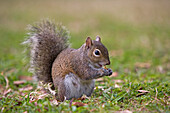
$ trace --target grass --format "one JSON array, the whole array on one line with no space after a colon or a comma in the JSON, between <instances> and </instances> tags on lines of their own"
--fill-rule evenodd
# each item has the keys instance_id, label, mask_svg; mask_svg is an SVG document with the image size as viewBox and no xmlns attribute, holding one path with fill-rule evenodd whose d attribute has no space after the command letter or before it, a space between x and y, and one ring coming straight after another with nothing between
<instances>
[{"instance_id":1,"label":"grass","mask_svg":"<svg viewBox=\"0 0 170 113\"><path fill-rule=\"evenodd\" d=\"M104 1L100 0L88 1L56 1L52 0L46 1L33 1L31 0L26 2L21 0L14 0L12 1L0 1L0 72L0 108L1 112L118 112L127 110L134 112L170 112L169 104L170 104L170 52L170 25L169 21L170 17L169 8L169 1L163 0L164 1L153 0L145 2L132 0L133 1ZM80 100L75 100L71 107L69 107L69 100L57 105L52 101L56 98L52 95L47 95L41 99L37 99L38 95L31 93L34 92L45 94L36 88L37 84L25 78L33 75L27 72L29 60L23 52L24 47L20 44L26 36L27 31L26 29L27 25L48 17L55 20L56 22L61 22L71 31L71 37L70 41L73 48L79 48L84 42L87 36L91 36L94 40L96 35L100 35L104 44L109 49L111 64L109 67L115 72L113 77L105 77L101 80L96 81L96 89L89 99L85 98ZM22 75L25 82L17 85L15 82L19 80L20 82ZM32 101L33 97L37 100ZM81 102L82 106L78 103L75 102Z\"/></svg>"}]
</instances>

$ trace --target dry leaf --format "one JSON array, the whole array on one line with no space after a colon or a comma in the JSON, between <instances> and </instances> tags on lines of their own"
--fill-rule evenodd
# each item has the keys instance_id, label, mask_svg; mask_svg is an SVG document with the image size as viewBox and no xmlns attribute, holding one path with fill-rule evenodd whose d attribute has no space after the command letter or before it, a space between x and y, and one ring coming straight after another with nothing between
<instances>
[{"instance_id":1,"label":"dry leaf","mask_svg":"<svg viewBox=\"0 0 170 113\"><path fill-rule=\"evenodd\" d=\"M39 90L41 91L33 91L29 94L30 100L29 102L32 103L32 102L36 102L38 100L43 99L51 94L44 92L44 90ZM29 95L25 95L25 98L29 97L27 96Z\"/></svg>"},{"instance_id":2,"label":"dry leaf","mask_svg":"<svg viewBox=\"0 0 170 113\"><path fill-rule=\"evenodd\" d=\"M4 72L2 70L1 75L4 75Z\"/></svg>"},{"instance_id":3,"label":"dry leaf","mask_svg":"<svg viewBox=\"0 0 170 113\"><path fill-rule=\"evenodd\" d=\"M22 88L19 88L19 91L28 91L33 89L33 86L26 86Z\"/></svg>"},{"instance_id":4,"label":"dry leaf","mask_svg":"<svg viewBox=\"0 0 170 113\"><path fill-rule=\"evenodd\" d=\"M3 95L5 96L12 91L11 87L10 89L4 91Z\"/></svg>"},{"instance_id":5,"label":"dry leaf","mask_svg":"<svg viewBox=\"0 0 170 113\"><path fill-rule=\"evenodd\" d=\"M150 63L138 62L135 64L135 67L140 68L146 68L147 69L151 67L151 64Z\"/></svg>"},{"instance_id":6,"label":"dry leaf","mask_svg":"<svg viewBox=\"0 0 170 113\"><path fill-rule=\"evenodd\" d=\"M38 96L38 100L41 99L45 98L46 97L50 95L47 93L43 94L42 94Z\"/></svg>"},{"instance_id":7,"label":"dry leaf","mask_svg":"<svg viewBox=\"0 0 170 113\"><path fill-rule=\"evenodd\" d=\"M104 90L104 86L98 86L93 89L100 89Z\"/></svg>"},{"instance_id":8,"label":"dry leaf","mask_svg":"<svg viewBox=\"0 0 170 113\"><path fill-rule=\"evenodd\" d=\"M90 110L90 112L94 112L98 110L95 108L94 108Z\"/></svg>"},{"instance_id":9,"label":"dry leaf","mask_svg":"<svg viewBox=\"0 0 170 113\"><path fill-rule=\"evenodd\" d=\"M82 101L86 99L88 99L90 98L85 95L81 96L83 97L77 99L77 100L81 100Z\"/></svg>"},{"instance_id":10,"label":"dry leaf","mask_svg":"<svg viewBox=\"0 0 170 113\"><path fill-rule=\"evenodd\" d=\"M49 83L47 85L47 89L49 90L52 95L56 95L56 91L51 89L52 85L53 84Z\"/></svg>"},{"instance_id":11,"label":"dry leaf","mask_svg":"<svg viewBox=\"0 0 170 113\"><path fill-rule=\"evenodd\" d=\"M119 88L122 87L117 84L115 84L115 88Z\"/></svg>"},{"instance_id":12,"label":"dry leaf","mask_svg":"<svg viewBox=\"0 0 170 113\"><path fill-rule=\"evenodd\" d=\"M149 93L149 91L143 90L137 90L139 93L140 91L140 93L136 95L137 97L147 94L145 93Z\"/></svg>"},{"instance_id":13,"label":"dry leaf","mask_svg":"<svg viewBox=\"0 0 170 113\"><path fill-rule=\"evenodd\" d=\"M132 111L126 110L122 111L117 111L114 113L132 113Z\"/></svg>"},{"instance_id":14,"label":"dry leaf","mask_svg":"<svg viewBox=\"0 0 170 113\"><path fill-rule=\"evenodd\" d=\"M137 90L138 92L143 93L149 93L149 91L143 90Z\"/></svg>"},{"instance_id":15,"label":"dry leaf","mask_svg":"<svg viewBox=\"0 0 170 113\"><path fill-rule=\"evenodd\" d=\"M41 109L38 108L37 111L40 112L41 112Z\"/></svg>"},{"instance_id":16,"label":"dry leaf","mask_svg":"<svg viewBox=\"0 0 170 113\"><path fill-rule=\"evenodd\" d=\"M28 102L31 103L37 101L37 99L33 99Z\"/></svg>"},{"instance_id":17,"label":"dry leaf","mask_svg":"<svg viewBox=\"0 0 170 113\"><path fill-rule=\"evenodd\" d=\"M19 76L20 81L21 80L32 81L34 79L30 76Z\"/></svg>"},{"instance_id":18,"label":"dry leaf","mask_svg":"<svg viewBox=\"0 0 170 113\"><path fill-rule=\"evenodd\" d=\"M125 73L130 73L130 69L126 68L124 70Z\"/></svg>"},{"instance_id":19,"label":"dry leaf","mask_svg":"<svg viewBox=\"0 0 170 113\"><path fill-rule=\"evenodd\" d=\"M7 77L6 76L4 77L6 81L6 90L9 86L9 81Z\"/></svg>"},{"instance_id":20,"label":"dry leaf","mask_svg":"<svg viewBox=\"0 0 170 113\"><path fill-rule=\"evenodd\" d=\"M123 80L118 80L120 79L116 80L112 80L116 83L123 83Z\"/></svg>"},{"instance_id":21,"label":"dry leaf","mask_svg":"<svg viewBox=\"0 0 170 113\"><path fill-rule=\"evenodd\" d=\"M86 106L87 104L80 102L73 102L73 105L78 106L76 107Z\"/></svg>"},{"instance_id":22,"label":"dry leaf","mask_svg":"<svg viewBox=\"0 0 170 113\"><path fill-rule=\"evenodd\" d=\"M27 95L27 93L20 92L19 95L23 96Z\"/></svg>"},{"instance_id":23,"label":"dry leaf","mask_svg":"<svg viewBox=\"0 0 170 113\"><path fill-rule=\"evenodd\" d=\"M24 81L14 81L13 83L16 85L24 84L26 82Z\"/></svg>"},{"instance_id":24,"label":"dry leaf","mask_svg":"<svg viewBox=\"0 0 170 113\"><path fill-rule=\"evenodd\" d=\"M165 73L166 72L163 68L162 66L158 66L157 69L160 73Z\"/></svg>"},{"instance_id":25,"label":"dry leaf","mask_svg":"<svg viewBox=\"0 0 170 113\"><path fill-rule=\"evenodd\" d=\"M50 103L57 106L58 105L59 105L58 101L55 99L49 102L52 102Z\"/></svg>"},{"instance_id":26,"label":"dry leaf","mask_svg":"<svg viewBox=\"0 0 170 113\"><path fill-rule=\"evenodd\" d=\"M109 77L117 77L118 76L118 72L113 72L111 76Z\"/></svg>"}]
</instances>

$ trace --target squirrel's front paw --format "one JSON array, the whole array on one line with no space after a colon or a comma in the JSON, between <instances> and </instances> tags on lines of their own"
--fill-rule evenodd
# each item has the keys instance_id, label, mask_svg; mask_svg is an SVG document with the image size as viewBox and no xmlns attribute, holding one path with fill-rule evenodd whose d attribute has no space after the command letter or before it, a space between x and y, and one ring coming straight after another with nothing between
<instances>
[{"instance_id":1,"label":"squirrel's front paw","mask_svg":"<svg viewBox=\"0 0 170 113\"><path fill-rule=\"evenodd\" d=\"M108 76L112 75L113 71L112 73L112 69L108 68L107 71L108 71L108 75L106 76Z\"/></svg>"},{"instance_id":2,"label":"squirrel's front paw","mask_svg":"<svg viewBox=\"0 0 170 113\"><path fill-rule=\"evenodd\" d=\"M112 75L112 70L110 68L106 69L103 68L102 71L102 76L108 76Z\"/></svg>"}]
</instances>

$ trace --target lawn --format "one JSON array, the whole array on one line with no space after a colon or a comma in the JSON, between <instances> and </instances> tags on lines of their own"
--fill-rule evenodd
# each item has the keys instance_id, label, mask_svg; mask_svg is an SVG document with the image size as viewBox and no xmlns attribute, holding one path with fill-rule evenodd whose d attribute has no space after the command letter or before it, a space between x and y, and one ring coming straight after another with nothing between
<instances>
[{"instance_id":1,"label":"lawn","mask_svg":"<svg viewBox=\"0 0 170 113\"><path fill-rule=\"evenodd\" d=\"M80 1L76 0L69 1L51 0L31 0L27 1L19 0L14 0L12 1L6 0L0 2L0 112L71 112L125 112L129 113L134 112L170 112L170 31L170 1L166 0L161 1L157 0L144 1L130 0L123 1L123 0L106 1L102 0L84 0ZM115 72L110 77L106 77L96 80L95 90L90 98L85 97L85 96L78 100L75 100L71 106L69 100L61 103L57 102L55 98L52 94L49 94L37 86L38 83L31 78L32 74L28 72L29 63L29 59L26 54L23 53L25 47L21 44L27 36L27 25L32 24L45 18L49 18L58 23L62 22L70 31L70 42L73 48L79 48L84 42L89 35L93 40L98 34L101 38L103 43L109 50L111 65L107 66Z\"/></svg>"}]
</instances>

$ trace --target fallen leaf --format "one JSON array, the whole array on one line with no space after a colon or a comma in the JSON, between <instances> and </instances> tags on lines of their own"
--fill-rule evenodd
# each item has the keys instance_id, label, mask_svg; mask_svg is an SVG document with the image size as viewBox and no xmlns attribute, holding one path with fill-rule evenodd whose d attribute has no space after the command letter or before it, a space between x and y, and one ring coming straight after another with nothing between
<instances>
[{"instance_id":1,"label":"fallen leaf","mask_svg":"<svg viewBox=\"0 0 170 113\"><path fill-rule=\"evenodd\" d=\"M19 91L28 91L33 89L33 86L26 86L22 88L19 88Z\"/></svg>"},{"instance_id":2,"label":"fallen leaf","mask_svg":"<svg viewBox=\"0 0 170 113\"><path fill-rule=\"evenodd\" d=\"M111 76L109 77L117 77L118 76L118 72L113 72Z\"/></svg>"},{"instance_id":3,"label":"fallen leaf","mask_svg":"<svg viewBox=\"0 0 170 113\"><path fill-rule=\"evenodd\" d=\"M1 75L4 75L4 72L2 70Z\"/></svg>"},{"instance_id":4,"label":"fallen leaf","mask_svg":"<svg viewBox=\"0 0 170 113\"><path fill-rule=\"evenodd\" d=\"M104 87L102 86L98 86L93 89L100 89L104 90Z\"/></svg>"},{"instance_id":5,"label":"fallen leaf","mask_svg":"<svg viewBox=\"0 0 170 113\"><path fill-rule=\"evenodd\" d=\"M73 102L73 105L78 106L76 107L86 106L87 104L80 102Z\"/></svg>"},{"instance_id":6,"label":"fallen leaf","mask_svg":"<svg viewBox=\"0 0 170 113\"><path fill-rule=\"evenodd\" d=\"M37 100L44 99L44 98L49 96L50 94L43 91L45 90L39 90L41 91L37 90L39 91L36 90L34 91L33 91L29 94L25 95L25 97L26 99L29 95L30 101L28 102L33 103L31 102L36 102Z\"/></svg>"},{"instance_id":7,"label":"fallen leaf","mask_svg":"<svg viewBox=\"0 0 170 113\"><path fill-rule=\"evenodd\" d=\"M16 85L24 84L26 82L24 81L14 81L13 83Z\"/></svg>"},{"instance_id":8,"label":"fallen leaf","mask_svg":"<svg viewBox=\"0 0 170 113\"><path fill-rule=\"evenodd\" d=\"M27 93L20 92L19 95L23 96L27 95Z\"/></svg>"},{"instance_id":9,"label":"fallen leaf","mask_svg":"<svg viewBox=\"0 0 170 113\"><path fill-rule=\"evenodd\" d=\"M52 88L52 84L50 83L47 84L47 89L49 90L52 95L56 95L56 91L54 90L52 90L51 86Z\"/></svg>"},{"instance_id":10,"label":"fallen leaf","mask_svg":"<svg viewBox=\"0 0 170 113\"><path fill-rule=\"evenodd\" d=\"M166 72L163 68L162 66L158 66L157 69L160 73L165 73Z\"/></svg>"},{"instance_id":11,"label":"fallen leaf","mask_svg":"<svg viewBox=\"0 0 170 113\"><path fill-rule=\"evenodd\" d=\"M34 79L30 76L19 76L20 81L21 80L32 81Z\"/></svg>"},{"instance_id":12,"label":"fallen leaf","mask_svg":"<svg viewBox=\"0 0 170 113\"><path fill-rule=\"evenodd\" d=\"M142 109L141 107L139 111L146 111L144 112L148 111L148 109L144 107L142 107Z\"/></svg>"},{"instance_id":13,"label":"fallen leaf","mask_svg":"<svg viewBox=\"0 0 170 113\"><path fill-rule=\"evenodd\" d=\"M143 90L137 90L138 92L143 93L149 93L149 91Z\"/></svg>"},{"instance_id":14,"label":"fallen leaf","mask_svg":"<svg viewBox=\"0 0 170 113\"><path fill-rule=\"evenodd\" d=\"M123 83L123 80L118 80L120 79L116 80L112 80L116 83Z\"/></svg>"},{"instance_id":15,"label":"fallen leaf","mask_svg":"<svg viewBox=\"0 0 170 113\"><path fill-rule=\"evenodd\" d=\"M105 106L105 104L102 104L102 108L106 107Z\"/></svg>"},{"instance_id":16,"label":"fallen leaf","mask_svg":"<svg viewBox=\"0 0 170 113\"><path fill-rule=\"evenodd\" d=\"M157 95L158 93L157 88L155 88L156 92L155 99L157 99Z\"/></svg>"},{"instance_id":17,"label":"fallen leaf","mask_svg":"<svg viewBox=\"0 0 170 113\"><path fill-rule=\"evenodd\" d=\"M8 90L6 89L3 94L5 96L13 90L10 88Z\"/></svg>"},{"instance_id":18,"label":"fallen leaf","mask_svg":"<svg viewBox=\"0 0 170 113\"><path fill-rule=\"evenodd\" d=\"M110 93L112 91L112 87L108 87L110 88L104 90L105 93Z\"/></svg>"},{"instance_id":19,"label":"fallen leaf","mask_svg":"<svg viewBox=\"0 0 170 113\"><path fill-rule=\"evenodd\" d=\"M132 111L126 110L122 111L117 111L114 113L132 113Z\"/></svg>"},{"instance_id":20,"label":"fallen leaf","mask_svg":"<svg viewBox=\"0 0 170 113\"><path fill-rule=\"evenodd\" d=\"M81 100L82 101L86 99L88 99L90 98L85 95L81 96L83 97L77 99L77 100Z\"/></svg>"},{"instance_id":21,"label":"fallen leaf","mask_svg":"<svg viewBox=\"0 0 170 113\"><path fill-rule=\"evenodd\" d=\"M130 69L126 68L124 70L125 73L130 73Z\"/></svg>"},{"instance_id":22,"label":"fallen leaf","mask_svg":"<svg viewBox=\"0 0 170 113\"><path fill-rule=\"evenodd\" d=\"M90 110L90 112L94 112L98 110L95 108L94 108Z\"/></svg>"},{"instance_id":23,"label":"fallen leaf","mask_svg":"<svg viewBox=\"0 0 170 113\"><path fill-rule=\"evenodd\" d=\"M7 77L6 76L4 77L6 81L6 90L9 86L9 81Z\"/></svg>"},{"instance_id":24,"label":"fallen leaf","mask_svg":"<svg viewBox=\"0 0 170 113\"><path fill-rule=\"evenodd\" d=\"M55 99L51 101L51 104L56 105L56 106L59 105L59 102Z\"/></svg>"},{"instance_id":25,"label":"fallen leaf","mask_svg":"<svg viewBox=\"0 0 170 113\"><path fill-rule=\"evenodd\" d=\"M46 93L44 94L42 94L38 96L38 100L41 99L42 99L48 96L50 94Z\"/></svg>"},{"instance_id":26,"label":"fallen leaf","mask_svg":"<svg viewBox=\"0 0 170 113\"><path fill-rule=\"evenodd\" d=\"M115 84L115 88L119 88L122 87L117 84Z\"/></svg>"},{"instance_id":27,"label":"fallen leaf","mask_svg":"<svg viewBox=\"0 0 170 113\"><path fill-rule=\"evenodd\" d=\"M33 99L28 102L31 103L37 101L37 99Z\"/></svg>"},{"instance_id":28,"label":"fallen leaf","mask_svg":"<svg viewBox=\"0 0 170 113\"><path fill-rule=\"evenodd\" d=\"M136 68L146 68L147 69L151 67L151 64L147 62L146 63L144 62L137 62L135 65Z\"/></svg>"},{"instance_id":29,"label":"fallen leaf","mask_svg":"<svg viewBox=\"0 0 170 113\"><path fill-rule=\"evenodd\" d=\"M143 90L136 90L140 93L136 95L137 97L147 94L145 93L149 93L149 91Z\"/></svg>"},{"instance_id":30,"label":"fallen leaf","mask_svg":"<svg viewBox=\"0 0 170 113\"><path fill-rule=\"evenodd\" d=\"M37 111L40 112L41 112L41 109L38 108Z\"/></svg>"}]
</instances>

